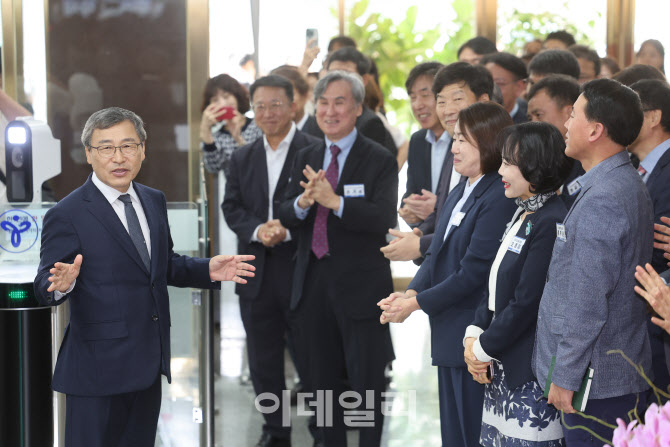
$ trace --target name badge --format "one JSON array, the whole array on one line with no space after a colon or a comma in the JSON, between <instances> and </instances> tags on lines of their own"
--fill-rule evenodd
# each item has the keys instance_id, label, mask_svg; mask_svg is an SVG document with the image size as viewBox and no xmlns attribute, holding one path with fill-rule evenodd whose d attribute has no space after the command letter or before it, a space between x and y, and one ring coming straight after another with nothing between
<instances>
[{"instance_id":1,"label":"name badge","mask_svg":"<svg viewBox=\"0 0 670 447\"><path fill-rule=\"evenodd\" d=\"M465 213L463 212L458 212L454 217L452 221L452 225L455 226L459 226L462 221L463 217L464 219Z\"/></svg>"},{"instance_id":2,"label":"name badge","mask_svg":"<svg viewBox=\"0 0 670 447\"><path fill-rule=\"evenodd\" d=\"M347 185L344 185L344 197L347 198L365 197L364 184L351 184Z\"/></svg>"},{"instance_id":3,"label":"name badge","mask_svg":"<svg viewBox=\"0 0 670 447\"><path fill-rule=\"evenodd\" d=\"M580 177L568 184L568 194L572 196L581 190L581 185L579 182Z\"/></svg>"},{"instance_id":4,"label":"name badge","mask_svg":"<svg viewBox=\"0 0 670 447\"><path fill-rule=\"evenodd\" d=\"M516 236L515 236L510 243L508 247L508 251L518 254L520 253L522 248L525 243L526 240L520 237Z\"/></svg>"},{"instance_id":5,"label":"name badge","mask_svg":"<svg viewBox=\"0 0 670 447\"><path fill-rule=\"evenodd\" d=\"M557 232L557 239L558 239L564 242L568 239L566 239L566 235L565 226L562 224L558 224L557 222L556 226Z\"/></svg>"}]
</instances>

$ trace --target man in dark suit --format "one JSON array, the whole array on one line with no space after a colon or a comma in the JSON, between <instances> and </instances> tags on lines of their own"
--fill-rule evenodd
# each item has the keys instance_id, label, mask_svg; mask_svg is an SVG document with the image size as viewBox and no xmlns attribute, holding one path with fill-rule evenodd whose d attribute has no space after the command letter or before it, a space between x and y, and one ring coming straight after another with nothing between
<instances>
[{"instance_id":1,"label":"man in dark suit","mask_svg":"<svg viewBox=\"0 0 670 447\"><path fill-rule=\"evenodd\" d=\"M52 381L52 389L67 394L65 446L82 446L148 446L154 444L161 399L161 373L170 381L170 319L167 286L212 288L221 286L215 281L232 280L244 285L243 276L253 276L253 267L243 262L254 256L216 256L210 259L192 258L174 253L167 217L166 198L161 192L134 182L145 156L146 133L141 119L133 112L115 107L96 112L88 119L82 134L87 160L94 172L83 185L61 201L44 216L40 264L34 284L37 297L43 305L58 305L67 299L70 303L70 322L63 339Z\"/></svg>"},{"instance_id":2,"label":"man in dark suit","mask_svg":"<svg viewBox=\"0 0 670 447\"><path fill-rule=\"evenodd\" d=\"M236 287L236 292L239 296L242 321L246 332L250 374L256 395L267 393L276 396L279 407L271 413L264 413L265 423L258 447L271 447L290 446L290 427L282 423L285 384L284 365L284 350L290 323L289 308L294 257L296 245L290 234L277 218L279 205L285 194L294 157L299 150L319 140L298 131L292 119L296 106L291 82L281 76L271 75L257 80L249 89L256 122L265 135L235 152L231 160L222 209L227 223L238 237L238 252L256 255L256 276L245 285Z\"/></svg>"},{"instance_id":3,"label":"man in dark suit","mask_svg":"<svg viewBox=\"0 0 670 447\"><path fill-rule=\"evenodd\" d=\"M326 68L328 71L343 70L360 75L365 85L371 77L370 73L370 62L368 58L353 47L345 47L336 51L329 55ZM362 111L356 121L356 128L363 135L387 148L391 152L394 157L397 155L398 149L391 135L384 125L381 119L376 115L374 111L362 104ZM310 116L303 127L303 131L320 139L324 138L324 133L319 125L315 116Z\"/></svg>"},{"instance_id":4,"label":"man in dark suit","mask_svg":"<svg viewBox=\"0 0 670 447\"><path fill-rule=\"evenodd\" d=\"M661 216L670 216L670 87L666 82L658 80L642 80L630 86L640 97L644 114L644 120L639 134L636 140L628 147L628 151L636 156L640 161L638 172L646 185L652 200L654 212L654 223L661 224ZM661 328L648 321L648 326L652 351L652 364L655 378L654 384L660 388L665 390L670 383L670 377L666 363L664 344L670 341L667 336ZM656 248L653 252L651 264L658 273L664 273L668 268L663 250Z\"/></svg>"},{"instance_id":5,"label":"man in dark suit","mask_svg":"<svg viewBox=\"0 0 670 447\"><path fill-rule=\"evenodd\" d=\"M645 394L649 387L645 379L620 356L607 354L611 350L621 350L649 376L651 367L651 354L646 323L646 305L634 293L635 280L631 272L651 259L653 240L653 207L646 187L631 163L625 148L636 139L643 122L643 113L639 97L635 92L614 80L600 79L585 83L566 126L568 130L565 154L581 162L586 172L580 180L582 189L562 224L557 226L557 235L539 311L533 358L533 370L541 387L548 385L548 403L565 412L565 421L567 426L584 425L604 437L611 436L611 429L577 415L572 405L573 394L579 390L589 367L594 370L588 401L584 412L611 424L616 423L615 419L638 405L645 409ZM563 429L567 446L594 446L599 444L584 431Z\"/></svg>"},{"instance_id":6,"label":"man in dark suit","mask_svg":"<svg viewBox=\"0 0 670 447\"><path fill-rule=\"evenodd\" d=\"M361 114L365 88L358 76L344 71L332 71L320 80L315 87L317 121L325 135L325 140L301 150L297 155L286 201L280 206L280 220L297 239L298 246L291 298L291 308L295 310L298 345L309 359L308 371L312 390L333 397L316 413L319 421L331 413L333 422L322 429L325 446L346 446L346 423L342 407L337 403L345 390L345 379L360 399L359 409L375 407L368 412L364 426L360 428L360 446L370 447L379 446L383 427L382 394L386 387L384 368L394 357L388 328L377 324L376 298L393 289L389 262L378 251L385 243L386 229L395 225L397 196L397 167L395 159L387 150L360 134L355 127L356 117Z\"/></svg>"},{"instance_id":7,"label":"man in dark suit","mask_svg":"<svg viewBox=\"0 0 670 447\"><path fill-rule=\"evenodd\" d=\"M438 62L427 62L415 66L410 72L405 84L410 100L410 104L414 117L422 128L411 136L408 153L408 161L406 191L403 197L403 204L399 210L399 215L411 226L416 226L434 211L436 197L435 193L445 165L448 158L454 158L450 151L451 137L444 129L437 116L435 96L432 91L432 85L436 73L443 65Z\"/></svg>"},{"instance_id":8,"label":"man in dark suit","mask_svg":"<svg viewBox=\"0 0 670 447\"><path fill-rule=\"evenodd\" d=\"M522 96L526 89L526 81L528 77L525 63L519 58L509 53L501 52L496 52L483 57L480 63L486 67L491 73L495 84L500 88L503 102L503 106L510 114L513 120L514 124L520 124L528 121L527 111L528 105Z\"/></svg>"},{"instance_id":9,"label":"man in dark suit","mask_svg":"<svg viewBox=\"0 0 670 447\"><path fill-rule=\"evenodd\" d=\"M569 118L574 104L579 96L580 92L579 83L571 77L566 75L557 74L544 77L532 86L528 94L528 114L531 121L545 122L554 125L566 139L567 129L564 124ZM577 160L572 159L571 171L560 189L560 197L568 209L576 199L581 188L578 180L584 173L581 163Z\"/></svg>"},{"instance_id":10,"label":"man in dark suit","mask_svg":"<svg viewBox=\"0 0 670 447\"><path fill-rule=\"evenodd\" d=\"M441 68L435 76L432 89L436 99L436 109L438 117L443 127L449 135L453 135L459 111L477 102L488 101L493 93L494 82L490 72L484 67L480 65L473 65L463 62L457 62ZM441 211L450 191L454 189L462 179L459 173L453 169L453 155L445 158L447 165L442 170L436 193L435 209L420 225L411 232L402 232L390 229L389 233L397 238L388 245L382 249L384 256L393 261L400 261L419 260L424 257L432 241L433 236Z\"/></svg>"}]
</instances>

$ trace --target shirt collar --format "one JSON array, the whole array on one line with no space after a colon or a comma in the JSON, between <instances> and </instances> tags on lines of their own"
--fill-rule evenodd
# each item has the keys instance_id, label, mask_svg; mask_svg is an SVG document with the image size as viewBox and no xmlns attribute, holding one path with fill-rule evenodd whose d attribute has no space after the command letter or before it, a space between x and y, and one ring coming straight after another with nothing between
<instances>
[{"instance_id":1,"label":"shirt collar","mask_svg":"<svg viewBox=\"0 0 670 447\"><path fill-rule=\"evenodd\" d=\"M93 184L97 187L107 200L111 204L117 200L123 193L102 182L97 176L95 172L92 175L92 180ZM139 197L135 191L133 186L133 182L131 182L127 192L131 197L133 199L140 204Z\"/></svg>"},{"instance_id":2,"label":"shirt collar","mask_svg":"<svg viewBox=\"0 0 670 447\"><path fill-rule=\"evenodd\" d=\"M644 168L648 175L651 173L660 159L670 147L670 139L663 142L654 148L639 164Z\"/></svg>"},{"instance_id":3,"label":"shirt collar","mask_svg":"<svg viewBox=\"0 0 670 447\"><path fill-rule=\"evenodd\" d=\"M578 179L578 181L583 190L603 174L620 165L626 162L631 162L627 151L624 150L618 153L617 153L602 161L592 168Z\"/></svg>"},{"instance_id":4,"label":"shirt collar","mask_svg":"<svg viewBox=\"0 0 670 447\"><path fill-rule=\"evenodd\" d=\"M285 137L279 144L276 150L278 152L282 151L287 150L291 142L295 135L297 128L296 124L292 121L291 126L289 131ZM263 137L263 141L265 150L269 152L275 152L271 147L268 142L267 138L264 133Z\"/></svg>"},{"instance_id":5,"label":"shirt collar","mask_svg":"<svg viewBox=\"0 0 670 447\"><path fill-rule=\"evenodd\" d=\"M431 129L427 129L426 135L425 136L425 140L431 144L432 145L436 144L437 141L442 141L447 143L449 142L451 138L449 134L445 129L438 140L437 138L436 140L434 132Z\"/></svg>"},{"instance_id":6,"label":"shirt collar","mask_svg":"<svg viewBox=\"0 0 670 447\"><path fill-rule=\"evenodd\" d=\"M351 133L344 137L338 141L334 142L325 137L326 148L330 148L335 143L340 149L342 153L348 153L355 141L358 133L355 126Z\"/></svg>"},{"instance_id":7,"label":"shirt collar","mask_svg":"<svg viewBox=\"0 0 670 447\"><path fill-rule=\"evenodd\" d=\"M480 181L484 178L484 175L483 175L477 179L474 183L470 184L469 180L466 177L465 182L465 191L469 192L470 191L475 188Z\"/></svg>"}]
</instances>

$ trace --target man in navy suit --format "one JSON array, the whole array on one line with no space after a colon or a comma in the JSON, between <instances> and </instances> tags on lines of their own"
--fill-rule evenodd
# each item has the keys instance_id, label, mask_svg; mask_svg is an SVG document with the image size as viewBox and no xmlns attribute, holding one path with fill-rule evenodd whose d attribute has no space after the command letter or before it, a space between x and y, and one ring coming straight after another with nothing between
<instances>
[{"instance_id":1,"label":"man in navy suit","mask_svg":"<svg viewBox=\"0 0 670 447\"><path fill-rule=\"evenodd\" d=\"M564 124L569 118L574 104L580 95L580 84L570 76L559 74L553 74L541 79L530 88L528 95L528 114L531 121L548 123L554 125L566 139L567 129ZM572 162L572 167L560 190L560 197L569 209L578 195L580 188L578 178L585 173L580 162L571 158Z\"/></svg>"},{"instance_id":2,"label":"man in navy suit","mask_svg":"<svg viewBox=\"0 0 670 447\"><path fill-rule=\"evenodd\" d=\"M236 292L239 296L242 321L246 332L250 374L256 395L269 393L277 397L278 408L270 413L264 413L265 423L259 447L271 447L290 446L290 427L282 423L284 403L283 392L285 388L284 351L290 324L289 306L296 244L291 234L278 220L278 207L285 194L293 161L299 150L319 140L297 130L292 118L296 107L291 82L281 76L271 75L257 80L249 89L256 122L265 135L235 152L231 159L222 209L227 223L238 236L238 252L256 255L256 276L245 285L236 287Z\"/></svg>"},{"instance_id":3,"label":"man in navy suit","mask_svg":"<svg viewBox=\"0 0 670 447\"><path fill-rule=\"evenodd\" d=\"M480 63L486 67L491 73L495 84L500 88L503 102L503 106L510 114L513 120L514 124L524 123L528 121L528 103L521 97L526 90L526 82L528 75L525 63L519 58L509 53L501 52L496 52L483 57Z\"/></svg>"},{"instance_id":4,"label":"man in navy suit","mask_svg":"<svg viewBox=\"0 0 670 447\"><path fill-rule=\"evenodd\" d=\"M67 299L70 303L70 321L62 343L52 381L53 389L67 395L65 446L71 447L133 446L149 446L154 444L161 399L161 374L170 381L170 319L167 286L210 288L219 287L222 280L233 280L243 285L254 268L242 261L251 260L254 256L216 256L210 259L192 258L174 253L167 217L166 199L162 192L134 182L145 156L146 133L141 118L129 110L113 107L96 112L88 119L82 134L87 160L94 172L83 185L61 201L45 215L42 235L41 260L34 284L37 297L43 305L58 305Z\"/></svg>"},{"instance_id":5,"label":"man in navy suit","mask_svg":"<svg viewBox=\"0 0 670 447\"><path fill-rule=\"evenodd\" d=\"M439 119L443 127L449 135L453 136L459 111L477 102L489 101L493 92L494 84L492 76L486 68L480 65L473 65L463 62L456 62L441 68L435 76L432 89L436 99L436 108ZM382 250L388 259L396 261L422 260L430 246L444 204L450 191L454 189L462 179L460 174L453 169L453 155L444 158L449 165L442 170L442 175L437 187L435 209L419 226L411 232L389 231L391 235L397 238Z\"/></svg>"},{"instance_id":6,"label":"man in navy suit","mask_svg":"<svg viewBox=\"0 0 670 447\"><path fill-rule=\"evenodd\" d=\"M451 136L444 129L437 116L435 96L432 91L432 86L435 75L443 65L438 62L427 62L415 66L410 72L405 84L410 100L410 104L414 117L422 128L411 136L408 152L407 165L408 163L406 190L403 196L403 204L399 211L399 215L411 226L417 225L433 212L435 207L437 187L447 164L451 170L451 166L447 159L454 156L449 151L451 143Z\"/></svg>"},{"instance_id":7,"label":"man in navy suit","mask_svg":"<svg viewBox=\"0 0 670 447\"><path fill-rule=\"evenodd\" d=\"M637 139L628 147L628 151L635 155L640 161L638 172L648 189L652 200L654 211L654 222L662 225L661 216L670 216L670 87L666 82L658 80L642 80L630 86L640 97L644 114L644 121ZM661 328L649 321L648 325L653 358L652 362L655 378L654 384L662 389L666 389L670 382L665 356L664 343L670 343L670 339ZM653 251L651 264L658 273L662 273L668 269L667 262L663 255L664 251L657 248Z\"/></svg>"},{"instance_id":8,"label":"man in navy suit","mask_svg":"<svg viewBox=\"0 0 670 447\"><path fill-rule=\"evenodd\" d=\"M645 302L634 294L635 279L632 274L637 265L642 265L651 259L653 240L653 207L646 187L630 161L625 148L636 139L643 122L643 113L638 94L614 80L600 79L585 83L567 125L566 155L581 161L586 173L580 180L581 190L562 224L557 225L557 234L539 311L533 359L533 370L541 387L546 385L553 358L555 363L548 393L548 402L566 413L575 413L572 400L589 368L594 370L588 401L584 412L612 424L638 404L644 409L645 393L649 387L644 378L620 356L607 354L611 350L620 350L652 377ZM585 431L564 429L567 446L593 446L602 444ZM611 436L612 430L576 414L566 414L565 420L568 426L585 425L606 438Z\"/></svg>"},{"instance_id":9,"label":"man in navy suit","mask_svg":"<svg viewBox=\"0 0 670 447\"><path fill-rule=\"evenodd\" d=\"M392 279L389 261L378 251L385 243L386 229L395 225L398 181L396 160L385 148L360 134L355 127L356 119L362 112L364 86L358 75L343 71L332 71L317 83L314 90L317 121L325 136L324 140L303 149L297 154L285 201L279 209L281 223L290 230L298 245L291 297L291 307L296 313L297 346L306 353L311 390L332 397L318 408L317 421L324 421L323 440L325 446L346 446L346 421L339 401L348 384L360 397L357 410L364 412L366 419L360 430L360 446L370 447L379 446L383 427L382 394L386 388L385 367L394 358L389 329L377 323L376 297L392 291ZM328 423L328 414L332 414L332 424Z\"/></svg>"}]
</instances>

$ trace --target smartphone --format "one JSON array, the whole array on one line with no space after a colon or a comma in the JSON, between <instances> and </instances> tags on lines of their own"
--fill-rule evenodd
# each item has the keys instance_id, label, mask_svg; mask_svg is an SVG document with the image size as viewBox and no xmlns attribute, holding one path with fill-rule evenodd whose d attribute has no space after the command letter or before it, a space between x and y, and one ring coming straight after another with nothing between
<instances>
[{"instance_id":1,"label":"smartphone","mask_svg":"<svg viewBox=\"0 0 670 447\"><path fill-rule=\"evenodd\" d=\"M486 374L487 379L491 381L493 377L494 373L493 372L493 366L491 363L487 369Z\"/></svg>"},{"instance_id":2,"label":"smartphone","mask_svg":"<svg viewBox=\"0 0 670 447\"><path fill-rule=\"evenodd\" d=\"M234 107L230 106L225 106L221 108L216 112L219 114L216 119L220 122L221 121L233 119L235 115L234 112Z\"/></svg>"},{"instance_id":3,"label":"smartphone","mask_svg":"<svg viewBox=\"0 0 670 447\"><path fill-rule=\"evenodd\" d=\"M306 43L310 43L310 40L315 39L310 45L310 47L314 47L318 46L318 30L313 28L310 28L306 30Z\"/></svg>"}]
</instances>

